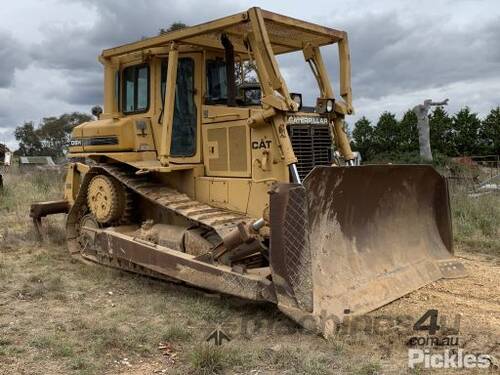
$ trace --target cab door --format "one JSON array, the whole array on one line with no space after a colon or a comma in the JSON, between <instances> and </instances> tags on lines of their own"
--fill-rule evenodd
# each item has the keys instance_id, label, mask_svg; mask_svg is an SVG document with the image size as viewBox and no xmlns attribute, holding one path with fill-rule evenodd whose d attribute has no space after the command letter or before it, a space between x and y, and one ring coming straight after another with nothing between
<instances>
[{"instance_id":1,"label":"cab door","mask_svg":"<svg viewBox=\"0 0 500 375\"><path fill-rule=\"evenodd\" d=\"M202 57L201 53L188 53L186 54L180 54L178 60L176 90L172 128L172 136L170 152L170 162L178 164L192 164L201 162L201 130L202 78ZM166 77L166 72L167 64L163 64L165 72L164 76Z\"/></svg>"}]
</instances>

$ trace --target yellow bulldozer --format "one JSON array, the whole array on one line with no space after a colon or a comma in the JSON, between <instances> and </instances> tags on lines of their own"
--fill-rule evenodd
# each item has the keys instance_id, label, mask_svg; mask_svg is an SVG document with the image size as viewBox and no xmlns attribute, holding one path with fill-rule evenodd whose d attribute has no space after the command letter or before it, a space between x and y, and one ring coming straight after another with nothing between
<instances>
[{"instance_id":1,"label":"yellow bulldozer","mask_svg":"<svg viewBox=\"0 0 500 375\"><path fill-rule=\"evenodd\" d=\"M163 279L180 281L194 286L247 299L275 303L281 311L304 326L317 329L325 334L347 315L364 314L439 278L463 276L463 266L453 258L451 219L447 183L430 165L357 165L344 128L344 117L353 113L350 56L347 33L256 8L241 13L102 51L99 59L104 67L104 107L97 119L74 128L69 148L69 163L62 201L33 203L30 214L39 230L42 216L67 212L66 229L69 252L83 259ZM302 94L290 92L279 68L276 56L300 51L317 82L318 94L315 107L302 106ZM335 95L320 49L335 43L339 49L339 92ZM255 82L245 82L243 69L255 66Z\"/></svg>"}]
</instances>

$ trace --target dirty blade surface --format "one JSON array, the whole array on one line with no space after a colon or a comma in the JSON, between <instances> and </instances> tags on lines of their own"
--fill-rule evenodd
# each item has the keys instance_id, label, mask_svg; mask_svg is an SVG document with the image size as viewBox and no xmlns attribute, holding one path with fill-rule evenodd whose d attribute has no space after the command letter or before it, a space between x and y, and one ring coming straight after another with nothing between
<instances>
[{"instance_id":1,"label":"dirty blade surface","mask_svg":"<svg viewBox=\"0 0 500 375\"><path fill-rule=\"evenodd\" d=\"M453 258L451 219L446 180L430 166L414 165L374 165L357 167L316 167L305 179L303 185L279 184L271 194L271 267L280 309L304 326L305 319L321 324L322 333L326 333L325 322L340 322L346 314L362 314L382 306L437 279L464 276L465 271L462 264Z\"/></svg>"},{"instance_id":2,"label":"dirty blade surface","mask_svg":"<svg viewBox=\"0 0 500 375\"><path fill-rule=\"evenodd\" d=\"M353 168L338 168L320 167L312 171L304 181L308 202L313 282L314 312L322 311L342 317L345 313L362 313L372 310L444 276L439 265L452 256L452 241L451 222L446 181L430 166L377 166L373 165Z\"/></svg>"}]
</instances>

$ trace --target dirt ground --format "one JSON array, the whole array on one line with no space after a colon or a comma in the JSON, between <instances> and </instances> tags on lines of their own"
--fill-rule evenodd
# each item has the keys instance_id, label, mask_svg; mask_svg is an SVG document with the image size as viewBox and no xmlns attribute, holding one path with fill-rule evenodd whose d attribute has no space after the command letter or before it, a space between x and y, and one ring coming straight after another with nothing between
<instances>
[{"instance_id":1,"label":"dirt ground","mask_svg":"<svg viewBox=\"0 0 500 375\"><path fill-rule=\"evenodd\" d=\"M492 223L478 221L478 227L486 228L482 235L460 223L461 213L473 214L470 207L457 204L457 255L470 273L467 278L436 281L364 317L348 321L333 338L325 339L301 329L270 304L256 304L177 284L169 283L91 264L84 264L70 257L65 248L62 216L46 219L49 239L43 245L37 242L27 213L29 201L54 198L59 194L60 176L11 176L5 178L7 190L0 199L0 374L207 374L214 373L235 374L424 374L433 372L422 368L408 369L408 340L414 336L426 336L425 332L413 331L413 325L429 308L438 310L440 329L437 336L458 336L460 348L469 353L489 353L494 363L500 356L500 250L498 246L498 221ZM207 336L218 327L232 339L217 347L206 342ZM433 370L440 374L496 373L499 369L492 366L486 370ZM500 207L500 197L496 196L484 204Z\"/></svg>"}]
</instances>

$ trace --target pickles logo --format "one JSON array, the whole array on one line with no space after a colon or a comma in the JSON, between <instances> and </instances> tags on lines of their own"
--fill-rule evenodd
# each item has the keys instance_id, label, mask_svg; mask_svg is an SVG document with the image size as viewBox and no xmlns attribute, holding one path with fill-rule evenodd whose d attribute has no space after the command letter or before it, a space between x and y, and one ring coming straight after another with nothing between
<instances>
[{"instance_id":1,"label":"pickles logo","mask_svg":"<svg viewBox=\"0 0 500 375\"><path fill-rule=\"evenodd\" d=\"M427 335L415 336L411 337L406 344L412 348L408 348L408 368L413 369L419 366L425 368L450 368L465 369L475 368L484 369L490 367L492 361L491 356L487 354L467 353L460 347L459 338L459 315L457 315L455 320L454 335L436 335L440 330L450 332L449 327L445 327L442 320L438 325L438 310L432 309L423 314L416 322L413 327L414 331L420 331L427 332Z\"/></svg>"},{"instance_id":2,"label":"pickles logo","mask_svg":"<svg viewBox=\"0 0 500 375\"><path fill-rule=\"evenodd\" d=\"M490 367L491 363L490 355L480 354L464 353L463 349L454 350L448 349L441 353L432 353L430 349L421 349L415 348L413 349L409 349L408 356L408 367L412 369L416 368L417 365L423 365L424 368L446 368L469 369L474 368L485 369Z\"/></svg>"}]
</instances>

